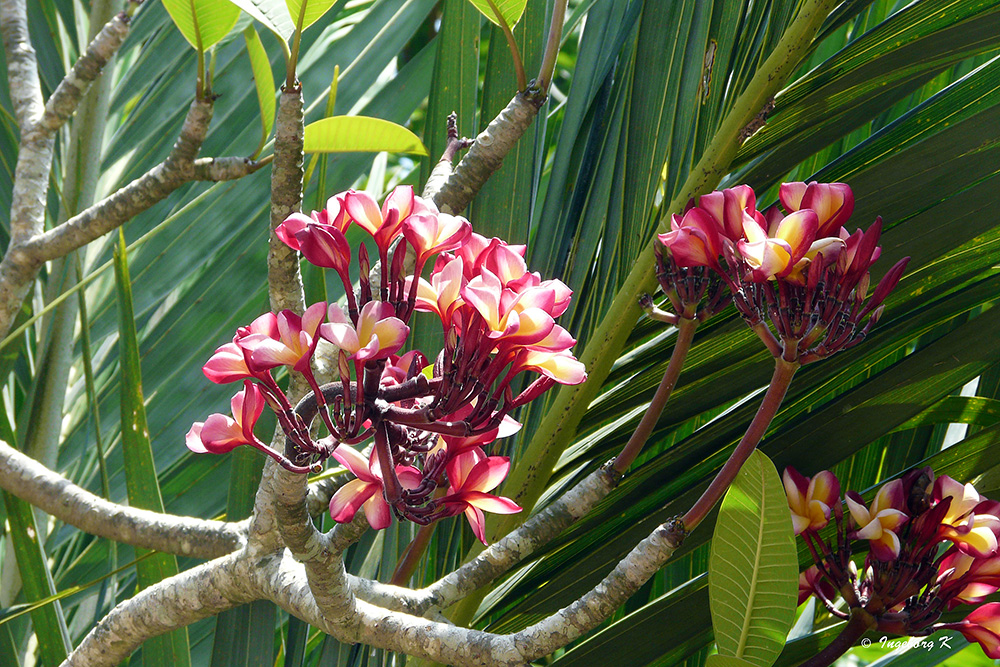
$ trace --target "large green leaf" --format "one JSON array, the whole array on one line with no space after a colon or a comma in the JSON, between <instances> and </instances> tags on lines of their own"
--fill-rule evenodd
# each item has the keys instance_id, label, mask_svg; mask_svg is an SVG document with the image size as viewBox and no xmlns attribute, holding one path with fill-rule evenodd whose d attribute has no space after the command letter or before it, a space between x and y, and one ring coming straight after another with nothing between
<instances>
[{"instance_id":1,"label":"large green leaf","mask_svg":"<svg viewBox=\"0 0 1000 667\"><path fill-rule=\"evenodd\" d=\"M428 155L426 149L415 134L398 124L379 118L356 116L336 116L309 123L305 128L304 149L306 153L371 152L386 151L396 153L407 153L421 155Z\"/></svg>"},{"instance_id":2,"label":"large green leaf","mask_svg":"<svg viewBox=\"0 0 1000 667\"><path fill-rule=\"evenodd\" d=\"M229 0L274 33L282 41L289 42L295 29L289 9L284 0Z\"/></svg>"},{"instance_id":3,"label":"large green leaf","mask_svg":"<svg viewBox=\"0 0 1000 667\"><path fill-rule=\"evenodd\" d=\"M228 0L163 0L163 4L169 13L175 24L188 42L197 50L206 51L217 43L231 31L239 18L240 10Z\"/></svg>"},{"instance_id":4,"label":"large green leaf","mask_svg":"<svg viewBox=\"0 0 1000 667\"><path fill-rule=\"evenodd\" d=\"M756 449L744 464L721 504L712 543L712 555L709 564L709 591L715 637L720 655L740 658L758 667L769 667L781 651L793 622L798 576L798 563L787 502L781 480L771 461Z\"/></svg>"},{"instance_id":5,"label":"large green leaf","mask_svg":"<svg viewBox=\"0 0 1000 667\"><path fill-rule=\"evenodd\" d=\"M337 0L285 0L288 12L292 19L294 25L300 30L304 30L315 23L319 19L336 4Z\"/></svg>"},{"instance_id":6,"label":"large green leaf","mask_svg":"<svg viewBox=\"0 0 1000 667\"><path fill-rule=\"evenodd\" d=\"M497 25L501 25L496 15L499 14L508 27L512 27L517 24L525 10L529 0L467 0L474 6L490 21Z\"/></svg>"}]
</instances>

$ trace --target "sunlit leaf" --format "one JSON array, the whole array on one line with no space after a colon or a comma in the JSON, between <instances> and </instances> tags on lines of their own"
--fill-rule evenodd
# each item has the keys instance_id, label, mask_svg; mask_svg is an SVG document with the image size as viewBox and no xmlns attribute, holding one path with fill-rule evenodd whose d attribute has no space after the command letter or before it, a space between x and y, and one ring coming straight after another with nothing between
<instances>
[{"instance_id":1,"label":"sunlit leaf","mask_svg":"<svg viewBox=\"0 0 1000 667\"><path fill-rule=\"evenodd\" d=\"M262 135L260 144L255 152L255 156L262 150L270 135L274 123L276 103L275 98L274 80L269 60L257 32L252 26L248 26L244 32L247 49L250 59L260 110L262 129Z\"/></svg>"},{"instance_id":2,"label":"sunlit leaf","mask_svg":"<svg viewBox=\"0 0 1000 667\"><path fill-rule=\"evenodd\" d=\"M299 26L299 30L304 30L314 23L336 4L336 0L286 0L287 9L295 26Z\"/></svg>"},{"instance_id":3,"label":"sunlit leaf","mask_svg":"<svg viewBox=\"0 0 1000 667\"><path fill-rule=\"evenodd\" d=\"M290 40L295 28L288 7L283 0L227 0L237 6L263 25L286 43Z\"/></svg>"},{"instance_id":4,"label":"sunlit leaf","mask_svg":"<svg viewBox=\"0 0 1000 667\"><path fill-rule=\"evenodd\" d=\"M497 25L500 25L496 15L498 11L508 26L513 27L520 19L527 5L527 0L492 0L492 4L489 0L469 0L488 20Z\"/></svg>"},{"instance_id":5,"label":"sunlit leaf","mask_svg":"<svg viewBox=\"0 0 1000 667\"><path fill-rule=\"evenodd\" d=\"M336 116L311 123L305 127L304 147L305 153L358 152L376 152L407 153L421 155L426 155L427 151L417 136L407 129L384 119L360 116Z\"/></svg>"},{"instance_id":6,"label":"sunlit leaf","mask_svg":"<svg viewBox=\"0 0 1000 667\"><path fill-rule=\"evenodd\" d=\"M798 565L787 501L781 480L773 464L763 453L756 449L744 464L723 500L716 525L709 568L709 591L716 642L720 655L741 658L757 667L769 667L780 652L793 622L798 578Z\"/></svg>"},{"instance_id":7,"label":"sunlit leaf","mask_svg":"<svg viewBox=\"0 0 1000 667\"><path fill-rule=\"evenodd\" d=\"M239 18L239 9L228 0L163 0L164 5L176 25L187 41L197 50L206 51L229 33Z\"/></svg>"}]
</instances>

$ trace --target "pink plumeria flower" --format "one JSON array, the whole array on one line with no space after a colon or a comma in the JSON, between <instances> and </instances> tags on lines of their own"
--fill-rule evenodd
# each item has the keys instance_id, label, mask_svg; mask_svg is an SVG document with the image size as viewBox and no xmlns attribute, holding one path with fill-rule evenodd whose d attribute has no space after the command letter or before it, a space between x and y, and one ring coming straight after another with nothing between
<instances>
[{"instance_id":1,"label":"pink plumeria flower","mask_svg":"<svg viewBox=\"0 0 1000 667\"><path fill-rule=\"evenodd\" d=\"M739 251L753 270L752 279L759 282L785 277L792 272L799 260L805 257L815 239L817 226L817 217L814 211L805 209L771 222L767 231L762 228L759 220L745 213L743 220L745 240L738 243Z\"/></svg>"},{"instance_id":2,"label":"pink plumeria flower","mask_svg":"<svg viewBox=\"0 0 1000 667\"><path fill-rule=\"evenodd\" d=\"M851 515L858 529L849 536L853 539L869 539L872 555L880 561L893 561L899 554L901 544L896 531L910 518L900 508L905 507L905 497L901 480L897 479L881 487L877 493L870 508L866 508L860 495L852 491L846 495L846 501Z\"/></svg>"},{"instance_id":3,"label":"pink plumeria flower","mask_svg":"<svg viewBox=\"0 0 1000 667\"><path fill-rule=\"evenodd\" d=\"M671 231L657 236L659 241L668 248L676 264L681 267L707 266L721 270L718 258L723 251L719 225L710 214L696 207L687 211L683 217L673 214L671 224Z\"/></svg>"},{"instance_id":4,"label":"pink plumeria flower","mask_svg":"<svg viewBox=\"0 0 1000 667\"><path fill-rule=\"evenodd\" d=\"M351 447L341 445L334 450L333 457L355 475L356 479L352 480L339 489L331 499L329 508L332 519L340 523L347 523L353 520L358 510L362 508L371 528L378 530L388 527L392 521L392 511L384 496L384 485L377 450L374 446L368 460ZM420 471L411 466L397 465L395 469L396 474L403 488L412 489L420 484L422 477Z\"/></svg>"},{"instance_id":5,"label":"pink plumeria flower","mask_svg":"<svg viewBox=\"0 0 1000 667\"><path fill-rule=\"evenodd\" d=\"M318 333L327 311L327 303L319 302L308 307L301 317L286 309L276 316L277 335L256 334L244 338L241 346L251 350L249 367L256 370L264 370L283 365L302 373L311 374L310 361L319 338Z\"/></svg>"},{"instance_id":6,"label":"pink plumeria flower","mask_svg":"<svg viewBox=\"0 0 1000 667\"><path fill-rule=\"evenodd\" d=\"M974 610L960 623L946 624L941 627L960 631L968 641L979 643L986 655L990 658L995 659L1000 658L1000 603L994 602L983 605Z\"/></svg>"},{"instance_id":7,"label":"pink plumeria flower","mask_svg":"<svg viewBox=\"0 0 1000 667\"><path fill-rule=\"evenodd\" d=\"M431 202L424 204L429 213L410 215L402 224L402 231L405 238L415 248L417 273L431 255L460 247L468 238L471 233L471 224L463 217L438 212Z\"/></svg>"},{"instance_id":8,"label":"pink plumeria flower","mask_svg":"<svg viewBox=\"0 0 1000 667\"><path fill-rule=\"evenodd\" d=\"M470 280L480 273L484 267L499 278L505 284L510 281L520 279L528 270L523 258L526 252L526 245L510 245L498 238L488 239L473 232L459 248L453 253L463 259L466 279Z\"/></svg>"},{"instance_id":9,"label":"pink plumeria flower","mask_svg":"<svg viewBox=\"0 0 1000 667\"><path fill-rule=\"evenodd\" d=\"M828 524L832 506L840 501L840 481L829 471L822 471L810 479L802 475L792 467L786 467L783 476L783 482L792 517L795 536L807 531L818 531Z\"/></svg>"},{"instance_id":10,"label":"pink plumeria flower","mask_svg":"<svg viewBox=\"0 0 1000 667\"><path fill-rule=\"evenodd\" d=\"M963 484L946 475L942 475L935 480L932 496L937 503L950 499L948 510L942 519L939 536L954 543L958 549L972 556L981 558L995 554L999 548L997 536L1000 530L1000 503L983 498L971 484Z\"/></svg>"},{"instance_id":11,"label":"pink plumeria flower","mask_svg":"<svg viewBox=\"0 0 1000 667\"><path fill-rule=\"evenodd\" d=\"M733 188L711 192L698 198L698 207L710 215L715 222L720 234L727 238L735 243L743 238L743 212L748 211L752 216L756 206L756 195L749 185L740 185Z\"/></svg>"},{"instance_id":12,"label":"pink plumeria flower","mask_svg":"<svg viewBox=\"0 0 1000 667\"><path fill-rule=\"evenodd\" d=\"M398 351L404 343L410 331L409 327L395 316L395 311L391 304L378 301L370 301L363 306L359 316L356 328L349 317L336 305L331 305L328 314L328 322L319 327L321 336L349 354L351 358L361 362L386 358Z\"/></svg>"},{"instance_id":13,"label":"pink plumeria flower","mask_svg":"<svg viewBox=\"0 0 1000 667\"><path fill-rule=\"evenodd\" d=\"M228 452L237 447L245 444L254 445L258 442L253 433L253 429L263 409L265 402L261 393L257 386L248 380L244 380L244 388L231 399L232 417L217 413L210 415L204 423L195 422L186 436L186 445L192 452L220 454Z\"/></svg>"},{"instance_id":14,"label":"pink plumeria flower","mask_svg":"<svg viewBox=\"0 0 1000 667\"><path fill-rule=\"evenodd\" d=\"M587 379L586 367L567 350L556 352L539 351L528 348L518 353L514 366L517 371L524 370L532 370L540 373L544 376L561 384L572 385L580 384Z\"/></svg>"},{"instance_id":15,"label":"pink plumeria flower","mask_svg":"<svg viewBox=\"0 0 1000 667\"><path fill-rule=\"evenodd\" d=\"M276 316L269 311L256 318L249 326L239 328L232 342L219 347L203 367L203 372L210 381L221 384L252 377L264 379L267 373L249 367L248 363L251 350L243 343L248 339L253 340L256 335L273 338L279 337Z\"/></svg>"},{"instance_id":16,"label":"pink plumeria flower","mask_svg":"<svg viewBox=\"0 0 1000 667\"><path fill-rule=\"evenodd\" d=\"M452 259L432 272L430 281L418 278L419 283L416 296L415 309L437 313L446 329L454 325L454 316L457 309L465 303L461 296L461 290L467 281L464 276L464 262L461 256ZM406 291L409 293L412 277L407 277Z\"/></svg>"},{"instance_id":17,"label":"pink plumeria flower","mask_svg":"<svg viewBox=\"0 0 1000 667\"><path fill-rule=\"evenodd\" d=\"M381 254L385 254L392 240L398 236L404 221L412 214L431 215L431 210L421 198L414 196L412 186L402 185L395 188L386 198L380 208L374 198L365 192L350 190L345 195L345 206L350 217L360 226L373 236Z\"/></svg>"},{"instance_id":18,"label":"pink plumeria flower","mask_svg":"<svg viewBox=\"0 0 1000 667\"><path fill-rule=\"evenodd\" d=\"M940 588L940 597L948 600L948 610L960 604L978 604L1000 588L1000 556L978 558L952 548L939 565L937 583Z\"/></svg>"},{"instance_id":19,"label":"pink plumeria flower","mask_svg":"<svg viewBox=\"0 0 1000 667\"><path fill-rule=\"evenodd\" d=\"M814 565L800 573L798 581L798 597L797 604L800 605L807 600L810 596L815 595L822 600L831 601L836 595L836 591L832 583L819 572L818 566Z\"/></svg>"},{"instance_id":20,"label":"pink plumeria flower","mask_svg":"<svg viewBox=\"0 0 1000 667\"><path fill-rule=\"evenodd\" d=\"M341 275L347 273L351 257L350 246L343 232L335 226L319 224L315 220L300 213L293 213L275 229L275 234L287 245L293 249L301 252L309 262L319 267L336 269Z\"/></svg>"},{"instance_id":21,"label":"pink plumeria flower","mask_svg":"<svg viewBox=\"0 0 1000 667\"><path fill-rule=\"evenodd\" d=\"M819 183L814 181L807 184L803 182L781 183L779 192L779 196L783 206L789 213L805 209L811 209L817 214L818 222L817 237L837 236L841 228L850 217L854 209L854 195L849 185L842 183Z\"/></svg>"},{"instance_id":22,"label":"pink plumeria flower","mask_svg":"<svg viewBox=\"0 0 1000 667\"><path fill-rule=\"evenodd\" d=\"M489 330L488 337L502 341L504 345L526 344L543 339L552 329L554 321L548 310L554 303L554 296L552 292L538 288L532 288L520 294L504 289L501 281L496 275L484 268L481 274L468 282L461 290L462 299L476 310L484 320Z\"/></svg>"},{"instance_id":23,"label":"pink plumeria flower","mask_svg":"<svg viewBox=\"0 0 1000 667\"><path fill-rule=\"evenodd\" d=\"M487 457L481 449L473 448L461 453L450 460L446 468L449 485L448 493L439 499L440 503L450 509L453 513L464 512L476 536L483 544L487 544L484 533L485 511L502 514L518 513L522 508L508 498L488 494L505 479L510 467L510 463L508 457Z\"/></svg>"}]
</instances>

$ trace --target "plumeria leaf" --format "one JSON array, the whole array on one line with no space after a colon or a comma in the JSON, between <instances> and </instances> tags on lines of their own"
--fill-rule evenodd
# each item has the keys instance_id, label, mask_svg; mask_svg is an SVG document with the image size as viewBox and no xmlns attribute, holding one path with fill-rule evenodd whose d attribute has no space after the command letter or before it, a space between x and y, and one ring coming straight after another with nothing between
<instances>
[{"instance_id":1,"label":"plumeria leaf","mask_svg":"<svg viewBox=\"0 0 1000 667\"><path fill-rule=\"evenodd\" d=\"M710 603L716 640L721 655L741 658L758 667L769 667L780 653L794 618L798 570L789 512L781 481L773 464L762 452L755 451L744 465L722 503L713 539L709 570Z\"/></svg>"},{"instance_id":2,"label":"plumeria leaf","mask_svg":"<svg viewBox=\"0 0 1000 667\"><path fill-rule=\"evenodd\" d=\"M304 30L313 24L335 4L335 0L286 0L286 5L293 22L300 30Z\"/></svg>"},{"instance_id":3,"label":"plumeria leaf","mask_svg":"<svg viewBox=\"0 0 1000 667\"><path fill-rule=\"evenodd\" d=\"M250 59L260 110L262 129L261 141L254 155L258 155L265 145L273 127L276 107L273 75L268 57L257 33L253 26L248 26L244 32L247 49Z\"/></svg>"},{"instance_id":4,"label":"plumeria leaf","mask_svg":"<svg viewBox=\"0 0 1000 667\"><path fill-rule=\"evenodd\" d=\"M205 51L217 43L231 31L240 17L239 9L227 0L163 0L163 4L173 21L185 38L196 50Z\"/></svg>"},{"instance_id":5,"label":"plumeria leaf","mask_svg":"<svg viewBox=\"0 0 1000 667\"><path fill-rule=\"evenodd\" d=\"M493 0L492 4L500 14L509 27L513 27L520 19L524 12L527 5L527 0ZM488 20L497 25L500 25L493 8L488 0L469 0Z\"/></svg>"},{"instance_id":6,"label":"plumeria leaf","mask_svg":"<svg viewBox=\"0 0 1000 667\"><path fill-rule=\"evenodd\" d=\"M228 0L266 27L283 41L288 42L296 29L286 4L281 0Z\"/></svg>"},{"instance_id":7,"label":"plumeria leaf","mask_svg":"<svg viewBox=\"0 0 1000 667\"><path fill-rule=\"evenodd\" d=\"M719 654L709 655L706 661L706 667L752 667L755 663L733 656L728 656Z\"/></svg>"},{"instance_id":8,"label":"plumeria leaf","mask_svg":"<svg viewBox=\"0 0 1000 667\"><path fill-rule=\"evenodd\" d=\"M392 122L377 118L360 116L336 116L311 123L305 127L304 147L305 153L360 152L388 152L427 155L427 151L417 136L407 129Z\"/></svg>"}]
</instances>

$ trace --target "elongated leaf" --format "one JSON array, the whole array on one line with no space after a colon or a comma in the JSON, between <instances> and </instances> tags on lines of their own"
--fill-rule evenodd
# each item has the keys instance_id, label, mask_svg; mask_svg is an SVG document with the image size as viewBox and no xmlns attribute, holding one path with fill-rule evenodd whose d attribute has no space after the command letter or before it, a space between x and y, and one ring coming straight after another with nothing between
<instances>
[{"instance_id":1,"label":"elongated leaf","mask_svg":"<svg viewBox=\"0 0 1000 667\"><path fill-rule=\"evenodd\" d=\"M257 33L253 26L248 26L244 32L247 50L249 55L259 104L262 129L262 135L260 144L253 155L258 155L268 140L274 123L276 105L274 81L269 59Z\"/></svg>"},{"instance_id":2,"label":"elongated leaf","mask_svg":"<svg viewBox=\"0 0 1000 667\"><path fill-rule=\"evenodd\" d=\"M404 127L383 119L363 116L336 116L311 123L305 127L304 148L306 153L358 152L378 152L407 153L427 156L427 151L417 136Z\"/></svg>"},{"instance_id":3,"label":"elongated leaf","mask_svg":"<svg viewBox=\"0 0 1000 667\"><path fill-rule=\"evenodd\" d=\"M712 553L709 565L709 591L716 642L721 655L741 658L758 667L768 667L780 653L793 622L798 573L797 557L785 493L774 464L757 449L744 464L722 502L712 544Z\"/></svg>"},{"instance_id":4,"label":"elongated leaf","mask_svg":"<svg viewBox=\"0 0 1000 667\"><path fill-rule=\"evenodd\" d=\"M115 260L115 271L120 321L121 397L122 446L129 504L134 507L162 512L164 508L155 469L143 397L140 364L127 256L123 230L119 227L119 240ZM151 667L189 667L191 663L187 627L148 640L144 646L144 664ZM168 554L155 554L138 562L136 566L137 587L145 588L178 573L176 557ZM147 551L136 548L137 555L142 556Z\"/></svg>"},{"instance_id":5,"label":"elongated leaf","mask_svg":"<svg viewBox=\"0 0 1000 667\"><path fill-rule=\"evenodd\" d=\"M293 24L303 31L314 23L320 18L336 4L337 0L286 0L286 4L288 12L291 17Z\"/></svg>"},{"instance_id":6,"label":"elongated leaf","mask_svg":"<svg viewBox=\"0 0 1000 667\"><path fill-rule=\"evenodd\" d=\"M490 5L491 3L486 0L468 0L473 5L490 21L496 25L500 25L495 13L498 11L508 26L513 27L520 19L525 10L528 0L492 0L492 4L496 8L496 12Z\"/></svg>"},{"instance_id":7,"label":"elongated leaf","mask_svg":"<svg viewBox=\"0 0 1000 667\"><path fill-rule=\"evenodd\" d=\"M980 397L951 396L944 399L927 410L899 426L896 430L900 431L928 424L951 423L960 423L988 427L1000 422L1000 400Z\"/></svg>"},{"instance_id":8,"label":"elongated leaf","mask_svg":"<svg viewBox=\"0 0 1000 667\"><path fill-rule=\"evenodd\" d=\"M187 41L197 50L206 51L228 34L239 18L239 9L228 0L163 0L164 5L176 25Z\"/></svg>"},{"instance_id":9,"label":"elongated leaf","mask_svg":"<svg viewBox=\"0 0 1000 667\"><path fill-rule=\"evenodd\" d=\"M10 526L10 533L26 599L32 602L55 596L55 588L34 518L34 512L30 504L4 491L2 496ZM55 601L31 611L31 616L41 655L45 664L60 665L72 648L60 601Z\"/></svg>"},{"instance_id":10,"label":"elongated leaf","mask_svg":"<svg viewBox=\"0 0 1000 667\"><path fill-rule=\"evenodd\" d=\"M228 0L266 27L280 39L285 42L289 41L295 29L288 7L283 0Z\"/></svg>"}]
</instances>

